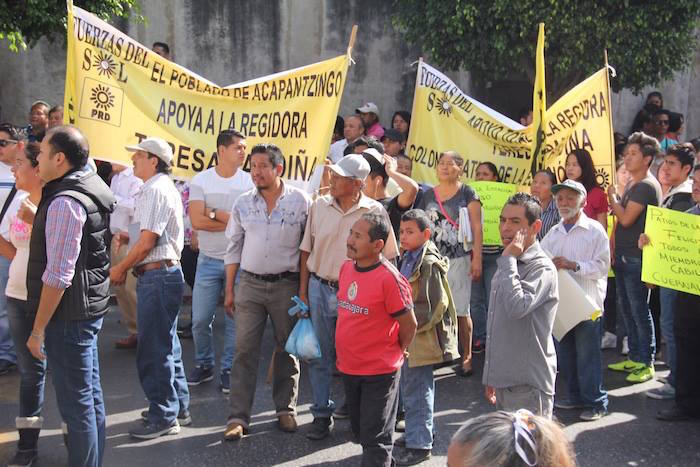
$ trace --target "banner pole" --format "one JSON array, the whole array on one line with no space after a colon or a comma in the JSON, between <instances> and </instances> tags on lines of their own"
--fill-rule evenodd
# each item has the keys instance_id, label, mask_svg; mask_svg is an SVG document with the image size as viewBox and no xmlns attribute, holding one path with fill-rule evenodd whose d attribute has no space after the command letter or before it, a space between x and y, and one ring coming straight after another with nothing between
<instances>
[{"instance_id":1,"label":"banner pole","mask_svg":"<svg viewBox=\"0 0 700 467\"><path fill-rule=\"evenodd\" d=\"M418 102L416 95L419 84L419 76L421 71L423 60L422 55L418 60L418 65L416 73L416 78L414 90L413 103L411 113L412 116L417 114L416 113ZM408 152L409 144L412 140L411 137L415 130L415 126L410 124L409 128L409 132L406 139L406 146L405 153L411 158ZM413 166L413 158L412 161L412 168Z\"/></svg>"},{"instance_id":2,"label":"banner pole","mask_svg":"<svg viewBox=\"0 0 700 467\"><path fill-rule=\"evenodd\" d=\"M611 152L612 150L611 158L612 162L611 175L612 184L616 184L616 167L615 146L612 116L612 107L611 90L609 74L610 74L610 68L608 60L608 53L606 47L604 50L605 72L607 88L608 108L608 117L610 128Z\"/></svg>"},{"instance_id":3,"label":"banner pole","mask_svg":"<svg viewBox=\"0 0 700 467\"><path fill-rule=\"evenodd\" d=\"M347 54L350 59L352 60L352 52L355 42L358 28L358 24L354 24L352 28L348 46L347 50Z\"/></svg>"}]
</instances>

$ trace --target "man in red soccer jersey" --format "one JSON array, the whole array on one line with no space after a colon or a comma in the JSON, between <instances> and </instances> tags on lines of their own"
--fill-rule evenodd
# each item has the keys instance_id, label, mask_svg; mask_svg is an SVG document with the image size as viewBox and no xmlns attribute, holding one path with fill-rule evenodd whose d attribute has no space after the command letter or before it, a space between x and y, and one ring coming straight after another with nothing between
<instances>
[{"instance_id":1,"label":"man in red soccer jersey","mask_svg":"<svg viewBox=\"0 0 700 467\"><path fill-rule=\"evenodd\" d=\"M336 327L336 343L337 365L343 377L352 430L363 447L362 465L391 466L392 439L398 405L399 370L403 363L406 349L414 338L417 324L413 310L412 295L410 284L391 263L381 256L381 252L390 234L391 228L384 216L366 212L351 228L347 241L347 255L351 260L345 262L341 268L339 277L338 304L338 319Z\"/></svg>"}]
</instances>

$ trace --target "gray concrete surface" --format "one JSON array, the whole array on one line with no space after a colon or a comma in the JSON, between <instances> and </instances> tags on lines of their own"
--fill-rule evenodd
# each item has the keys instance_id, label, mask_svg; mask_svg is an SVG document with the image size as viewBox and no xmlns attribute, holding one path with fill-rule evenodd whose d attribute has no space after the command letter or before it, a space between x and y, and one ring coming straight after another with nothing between
<instances>
[{"instance_id":1,"label":"gray concrete surface","mask_svg":"<svg viewBox=\"0 0 700 467\"><path fill-rule=\"evenodd\" d=\"M197 466L260 466L359 465L361 447L352 443L348 420L339 420L332 436L320 442L306 440L304 433L312 418L309 411L311 396L307 370L302 369L298 420L301 428L296 434L285 434L276 429L270 386L265 383L265 375L272 350L270 326L266 332L261 361L251 434L239 442L222 442L222 434L228 412L227 397L220 392L215 381L191 389L193 424L178 435L140 442L129 438L128 429L135 424L146 403L138 381L135 364L135 351L114 350L114 341L125 333L118 321L119 313L114 309L107 317L100 336L102 379L107 411L107 449L103 465L116 467ZM662 423L653 418L656 410L670 406L670 402L655 401L644 396L644 391L661 384L656 381L629 387L624 382L624 376L605 371L605 383L610 392L610 415L598 422L579 422L576 411L556 411L556 415L564 425L568 438L573 441L579 466L700 466L700 423ZM437 431L433 458L425 466L445 465L447 448L451 436L466 419L493 410L485 402L479 377L459 378L447 367L436 372L437 394L435 417ZM37 467L57 467L67 465L67 455L62 439L53 389L50 383L46 387L45 426L40 441L40 455ZM0 465L5 465L17 444L13 418L17 415L18 374L0 377ZM185 363L187 370L193 366L192 340L183 340ZM218 323L215 327L218 351L221 347L222 330ZM342 396L341 381L336 377L333 393ZM610 361L619 358L615 351L605 351L605 360ZM476 356L475 369L480 373L484 354ZM664 367L659 365L660 375L665 374ZM219 309L219 323L223 316Z\"/></svg>"}]
</instances>

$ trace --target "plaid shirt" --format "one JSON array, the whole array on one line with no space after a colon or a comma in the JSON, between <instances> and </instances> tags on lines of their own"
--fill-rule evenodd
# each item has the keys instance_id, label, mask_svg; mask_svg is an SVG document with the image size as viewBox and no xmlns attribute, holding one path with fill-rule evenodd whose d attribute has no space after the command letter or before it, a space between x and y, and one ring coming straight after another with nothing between
<instances>
[{"instance_id":1,"label":"plaid shirt","mask_svg":"<svg viewBox=\"0 0 700 467\"><path fill-rule=\"evenodd\" d=\"M48 207L45 231L46 238L47 260L46 268L42 276L43 283L51 287L65 289L71 285L75 270L76 263L79 256L83 230L84 225L87 219L87 214L83 206L76 199L66 196L57 196Z\"/></svg>"}]
</instances>

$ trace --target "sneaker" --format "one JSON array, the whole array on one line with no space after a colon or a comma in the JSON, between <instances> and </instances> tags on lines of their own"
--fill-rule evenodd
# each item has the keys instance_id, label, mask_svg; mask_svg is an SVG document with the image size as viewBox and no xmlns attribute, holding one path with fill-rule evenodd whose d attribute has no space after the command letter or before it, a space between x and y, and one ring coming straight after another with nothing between
<instances>
[{"instance_id":1,"label":"sneaker","mask_svg":"<svg viewBox=\"0 0 700 467\"><path fill-rule=\"evenodd\" d=\"M129 336L119 339L115 343L115 349L133 349L137 348L138 340L137 334L130 334Z\"/></svg>"},{"instance_id":2,"label":"sneaker","mask_svg":"<svg viewBox=\"0 0 700 467\"><path fill-rule=\"evenodd\" d=\"M653 379L655 372L654 368L651 366L644 366L632 372L627 376L626 381L633 383L641 383Z\"/></svg>"},{"instance_id":3,"label":"sneaker","mask_svg":"<svg viewBox=\"0 0 700 467\"><path fill-rule=\"evenodd\" d=\"M220 390L225 394L229 394L230 392L230 370L223 370L220 375Z\"/></svg>"},{"instance_id":4,"label":"sneaker","mask_svg":"<svg viewBox=\"0 0 700 467\"><path fill-rule=\"evenodd\" d=\"M227 423L227 427L224 433L224 439L227 441L232 441L239 440L247 434L247 430L240 423L232 422L228 424Z\"/></svg>"},{"instance_id":5,"label":"sneaker","mask_svg":"<svg viewBox=\"0 0 700 467\"><path fill-rule=\"evenodd\" d=\"M667 377L663 376L659 376L655 379L659 382L663 384L669 383Z\"/></svg>"},{"instance_id":6,"label":"sneaker","mask_svg":"<svg viewBox=\"0 0 700 467\"><path fill-rule=\"evenodd\" d=\"M606 331L603 336L601 342L601 349L612 349L616 348L617 344L617 336L614 334L610 332Z\"/></svg>"},{"instance_id":7,"label":"sneaker","mask_svg":"<svg viewBox=\"0 0 700 467\"><path fill-rule=\"evenodd\" d=\"M177 416L177 420L180 426L187 426L191 425L192 421L191 415L189 410L181 410ZM148 422L148 414L149 412L148 409L141 411L141 417L144 422Z\"/></svg>"},{"instance_id":8,"label":"sneaker","mask_svg":"<svg viewBox=\"0 0 700 467\"><path fill-rule=\"evenodd\" d=\"M9 467L30 467L38 457L38 450L18 450L15 455L12 459L7 465Z\"/></svg>"},{"instance_id":9,"label":"sneaker","mask_svg":"<svg viewBox=\"0 0 700 467\"><path fill-rule=\"evenodd\" d=\"M595 409L587 410L580 414L579 418L584 421L595 421L600 419L608 415L608 411L606 409L599 408Z\"/></svg>"},{"instance_id":10,"label":"sneaker","mask_svg":"<svg viewBox=\"0 0 700 467\"><path fill-rule=\"evenodd\" d=\"M278 427L281 431L289 433L296 432L298 426L294 415L290 414L283 414L278 417Z\"/></svg>"},{"instance_id":11,"label":"sneaker","mask_svg":"<svg viewBox=\"0 0 700 467\"><path fill-rule=\"evenodd\" d=\"M621 354L625 356L629 354L629 351L628 338L626 335L623 339L621 351Z\"/></svg>"},{"instance_id":12,"label":"sneaker","mask_svg":"<svg viewBox=\"0 0 700 467\"><path fill-rule=\"evenodd\" d=\"M192 329L192 325L191 323L182 327L178 327L177 330L178 337L182 339L191 339L193 336Z\"/></svg>"},{"instance_id":13,"label":"sneaker","mask_svg":"<svg viewBox=\"0 0 700 467\"><path fill-rule=\"evenodd\" d=\"M313 440L321 440L325 438L330 434L333 429L334 423L332 417L325 418L319 417L314 419L310 427L306 433L306 438Z\"/></svg>"},{"instance_id":14,"label":"sneaker","mask_svg":"<svg viewBox=\"0 0 700 467\"><path fill-rule=\"evenodd\" d=\"M485 342L481 339L476 339L472 346L472 353L477 354L484 352L485 348Z\"/></svg>"},{"instance_id":15,"label":"sneaker","mask_svg":"<svg viewBox=\"0 0 700 467\"><path fill-rule=\"evenodd\" d=\"M571 400L567 399L556 399L554 403L554 407L560 409L569 410L586 408L582 403L577 403Z\"/></svg>"},{"instance_id":16,"label":"sneaker","mask_svg":"<svg viewBox=\"0 0 700 467\"><path fill-rule=\"evenodd\" d=\"M667 383L664 384L664 385L658 388L653 389L646 392L646 396L653 399L661 400L665 400L674 399L676 392L674 387Z\"/></svg>"},{"instance_id":17,"label":"sneaker","mask_svg":"<svg viewBox=\"0 0 700 467\"><path fill-rule=\"evenodd\" d=\"M393 459L397 465L402 466L406 466L415 465L423 462L431 458L431 449L420 449L404 448L394 455Z\"/></svg>"},{"instance_id":18,"label":"sneaker","mask_svg":"<svg viewBox=\"0 0 700 467\"><path fill-rule=\"evenodd\" d=\"M9 360L0 359L0 375L3 375L15 370L17 368L15 363L8 361Z\"/></svg>"},{"instance_id":19,"label":"sneaker","mask_svg":"<svg viewBox=\"0 0 700 467\"><path fill-rule=\"evenodd\" d=\"M348 419L349 417L349 412L347 404L347 402L346 401L343 405L335 409L333 413L333 418L336 419Z\"/></svg>"},{"instance_id":20,"label":"sneaker","mask_svg":"<svg viewBox=\"0 0 700 467\"><path fill-rule=\"evenodd\" d=\"M195 386L205 382L208 382L214 379L213 367L205 367L198 364L190 373L190 374L187 378L187 382L188 386Z\"/></svg>"},{"instance_id":21,"label":"sneaker","mask_svg":"<svg viewBox=\"0 0 700 467\"><path fill-rule=\"evenodd\" d=\"M635 362L627 358L626 360L616 363L608 365L608 369L615 371L627 372L630 373L640 369L647 367L642 363Z\"/></svg>"},{"instance_id":22,"label":"sneaker","mask_svg":"<svg viewBox=\"0 0 700 467\"><path fill-rule=\"evenodd\" d=\"M168 424L160 424L146 423L141 427L130 430L129 435L135 438L147 440L150 439L154 439L164 435L174 435L180 433L180 426L176 420Z\"/></svg>"},{"instance_id":23,"label":"sneaker","mask_svg":"<svg viewBox=\"0 0 700 467\"><path fill-rule=\"evenodd\" d=\"M663 421L683 421L690 420L690 416L685 412L679 407L679 406L675 405L669 409L659 411L656 416L657 419Z\"/></svg>"}]
</instances>

